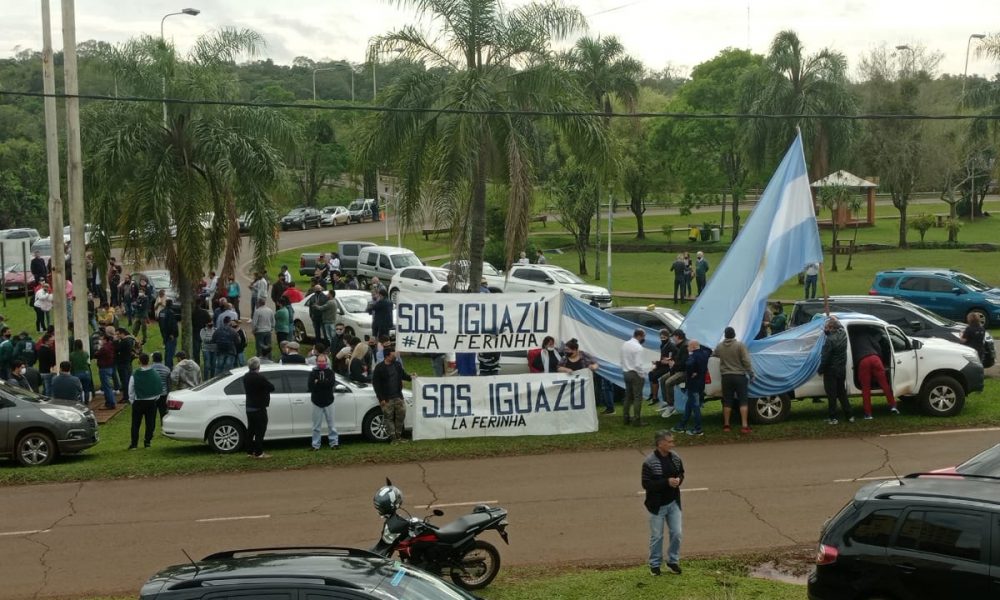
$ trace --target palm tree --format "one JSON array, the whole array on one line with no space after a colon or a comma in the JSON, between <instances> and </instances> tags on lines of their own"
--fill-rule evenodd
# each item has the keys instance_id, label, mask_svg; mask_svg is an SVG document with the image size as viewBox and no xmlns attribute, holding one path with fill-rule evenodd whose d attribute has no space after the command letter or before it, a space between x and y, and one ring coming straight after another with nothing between
<instances>
[{"instance_id":1,"label":"palm tree","mask_svg":"<svg viewBox=\"0 0 1000 600\"><path fill-rule=\"evenodd\" d=\"M127 102L97 103L87 106L82 133L86 149L86 191L93 221L104 234L95 239L97 264L106 264L112 235L125 239L124 254L134 260L163 260L178 285L182 301L182 346L190 351L193 283L202 277L204 270L224 256L223 279L233 274L240 247L237 212L247 212L256 268L263 268L276 246L276 214L270 197L283 179L284 166L281 149L290 146L295 131L278 112L230 106L199 104L192 101L234 99L238 88L229 68L240 54L254 54L263 41L257 33L246 30L225 29L199 39L187 60L179 60L172 47L157 38L144 36L125 43L117 54L131 63L131 69L117 69L121 94L154 97L165 91L167 97L186 101L170 105L165 115L159 103Z\"/></svg>"},{"instance_id":2,"label":"palm tree","mask_svg":"<svg viewBox=\"0 0 1000 600\"><path fill-rule=\"evenodd\" d=\"M419 211L422 191L429 183L461 211L454 223L453 254L470 258L469 283L480 280L485 241L487 184L505 188L508 231L504 246L508 264L523 248L527 234L535 171L539 163L538 124L541 117L521 114L523 110L553 113L580 110L579 91L568 74L555 66L549 44L552 39L561 38L585 24L580 12L553 2L524 5L508 10L500 0L399 0L398 4L411 7L439 26L439 34L427 34L410 25L371 40L370 59L399 50L403 57L425 64L426 70L405 74L379 95L379 104L391 109L370 115L364 125L358 152L360 165L390 164L401 178L400 217L406 226ZM585 117L548 118L557 127L592 147L592 155L603 155L603 136L598 124Z\"/></svg>"},{"instance_id":3,"label":"palm tree","mask_svg":"<svg viewBox=\"0 0 1000 600\"><path fill-rule=\"evenodd\" d=\"M804 146L810 150L810 179L815 180L828 174L830 161L846 154L854 133L854 126L850 121L839 119L808 118L808 115L841 114L848 115L857 113L856 102L849 90L846 74L847 60L843 54L826 49L807 57L801 42L795 32L786 30L778 33L772 43L763 69L744 90L743 106L747 112L763 115L807 115L800 123L790 119L756 119L751 121L750 140L751 154L759 166L783 153L795 135L795 127L802 127Z\"/></svg>"}]
</instances>

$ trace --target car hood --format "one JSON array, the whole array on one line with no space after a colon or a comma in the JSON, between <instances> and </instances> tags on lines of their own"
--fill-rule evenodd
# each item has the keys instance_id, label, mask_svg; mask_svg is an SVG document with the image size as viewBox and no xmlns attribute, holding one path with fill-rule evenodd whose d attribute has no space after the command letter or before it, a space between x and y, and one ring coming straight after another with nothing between
<instances>
[{"instance_id":1,"label":"car hood","mask_svg":"<svg viewBox=\"0 0 1000 600\"><path fill-rule=\"evenodd\" d=\"M600 296L610 296L610 292L605 288L598 286L583 284L561 284L564 286L585 294Z\"/></svg>"},{"instance_id":2,"label":"car hood","mask_svg":"<svg viewBox=\"0 0 1000 600\"><path fill-rule=\"evenodd\" d=\"M942 351L947 352L954 352L957 347L964 349L967 356L976 358L978 361L978 357L975 350L958 343L957 340L954 342L939 338L921 338L920 340L922 347L918 352L922 354L931 354Z\"/></svg>"}]
</instances>

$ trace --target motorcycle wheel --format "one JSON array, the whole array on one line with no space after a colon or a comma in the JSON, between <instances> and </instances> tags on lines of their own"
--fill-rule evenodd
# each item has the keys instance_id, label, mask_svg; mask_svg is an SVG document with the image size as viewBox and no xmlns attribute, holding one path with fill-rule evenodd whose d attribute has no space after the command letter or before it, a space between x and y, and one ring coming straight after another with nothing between
<instances>
[{"instance_id":1,"label":"motorcycle wheel","mask_svg":"<svg viewBox=\"0 0 1000 600\"><path fill-rule=\"evenodd\" d=\"M501 560L498 550L491 544L485 541L477 540L472 547L463 555L459 559L455 565L451 567L450 575L454 583L467 590L476 590L484 588L490 584L499 572Z\"/></svg>"}]
</instances>

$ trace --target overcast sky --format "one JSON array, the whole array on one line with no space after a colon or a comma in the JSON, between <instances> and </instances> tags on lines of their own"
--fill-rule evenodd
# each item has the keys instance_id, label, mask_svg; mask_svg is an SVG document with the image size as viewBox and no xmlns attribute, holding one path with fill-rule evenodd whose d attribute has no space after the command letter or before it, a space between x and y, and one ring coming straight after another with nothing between
<instances>
[{"instance_id":1,"label":"overcast sky","mask_svg":"<svg viewBox=\"0 0 1000 600\"><path fill-rule=\"evenodd\" d=\"M629 52L654 70L671 65L686 74L690 68L732 45L764 54L773 35L784 28L797 31L809 54L827 46L847 54L853 72L859 56L876 45L922 44L945 55L940 71L962 74L969 34L1000 32L1000 0L686 0L578 0L574 3L588 18L591 35L617 35ZM202 11L198 17L174 16L166 21L166 34L184 51L198 35L223 26L249 27L258 31L268 40L265 55L282 64L300 55L319 60L331 58L362 62L368 38L415 21L415 14L384 0L136 0L76 0L77 38L120 42L137 33L159 34L160 17L189 5ZM36 0L3 0L4 15L0 22L0 56L9 56L22 49L41 49L40 3ZM992 76L1000 66L972 53L968 73ZM60 0L51 0L57 48L61 46ZM524 3L519 0L508 0L508 6Z\"/></svg>"}]
</instances>

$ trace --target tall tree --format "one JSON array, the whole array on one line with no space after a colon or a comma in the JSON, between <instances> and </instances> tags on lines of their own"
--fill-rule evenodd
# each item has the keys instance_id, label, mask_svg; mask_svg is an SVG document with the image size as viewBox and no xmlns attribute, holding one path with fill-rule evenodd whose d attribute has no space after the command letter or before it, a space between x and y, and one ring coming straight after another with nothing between
<instances>
[{"instance_id":1,"label":"tall tree","mask_svg":"<svg viewBox=\"0 0 1000 600\"><path fill-rule=\"evenodd\" d=\"M91 217L103 234L96 238L97 264L105 264L110 250L110 235L119 234L126 240L125 253L135 259L162 258L178 284L182 300L182 345L190 350L193 283L203 275L205 269L224 255L223 275L233 275L240 245L237 216L240 209L248 213L255 268L263 268L274 250L277 215L270 197L283 179L282 147L291 146L293 127L276 111L194 103L198 99L225 100L236 97L236 81L231 75L231 65L238 56L255 53L264 40L250 30L224 29L199 39L185 61L164 40L147 36L134 39L121 47L121 53L133 62L118 86L129 95L153 97L165 91L167 97L193 102L169 104L165 120L160 104L124 102L90 104L84 119L87 197L91 205ZM203 225L206 213L215 215L208 230Z\"/></svg>"},{"instance_id":2,"label":"tall tree","mask_svg":"<svg viewBox=\"0 0 1000 600\"><path fill-rule=\"evenodd\" d=\"M372 59L399 50L406 59L427 64L429 70L405 74L378 95L379 104L392 109L369 116L359 143L360 163L369 165L392 164L401 179L400 216L406 225L418 214L422 188L431 181L441 193L455 197L465 216L455 223L454 254L470 258L469 282L479 281L484 247L487 186L491 180L507 187L508 233L505 250L509 264L526 240L538 150L536 144L538 118L517 111L563 112L580 110L579 93L571 77L555 66L549 43L584 26L582 13L554 2L525 4L508 10L500 0L398 0L398 4L416 9L421 15L438 26L438 33L426 33L411 25L373 38L369 52ZM550 120L555 126L591 145L593 154L603 153L603 137L599 125L585 117L564 116ZM461 112L440 112L437 108Z\"/></svg>"},{"instance_id":3,"label":"tall tree","mask_svg":"<svg viewBox=\"0 0 1000 600\"><path fill-rule=\"evenodd\" d=\"M304 205L316 207L318 195L328 179L344 172L348 165L347 150L338 142L331 118L325 111L299 111L303 119L299 125L301 142L298 146L294 158L294 179Z\"/></svg>"},{"instance_id":4,"label":"tall tree","mask_svg":"<svg viewBox=\"0 0 1000 600\"><path fill-rule=\"evenodd\" d=\"M748 112L760 115L805 115L800 119L757 119L750 122L751 155L759 166L777 159L785 150L794 137L796 126L802 129L804 146L810 155L810 178L815 181L829 173L831 161L835 163L845 158L854 133L854 125L848 120L822 118L817 115L848 115L856 113L856 102L851 93L846 76L847 60L842 53L824 49L813 55L806 55L803 45L795 32L787 30L778 33L773 40L761 74L744 90L743 107Z\"/></svg>"}]
</instances>

